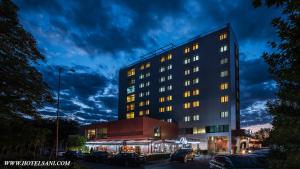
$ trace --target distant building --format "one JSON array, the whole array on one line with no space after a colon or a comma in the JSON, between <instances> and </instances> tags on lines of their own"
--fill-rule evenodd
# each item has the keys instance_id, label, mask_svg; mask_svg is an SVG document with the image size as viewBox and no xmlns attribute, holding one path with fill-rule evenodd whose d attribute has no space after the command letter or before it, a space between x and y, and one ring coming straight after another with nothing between
<instances>
[{"instance_id":1,"label":"distant building","mask_svg":"<svg viewBox=\"0 0 300 169\"><path fill-rule=\"evenodd\" d=\"M119 75L119 97L118 112L119 120L126 119L133 119L142 116L146 116L178 124L179 130L178 139L183 136L189 141L194 141L198 143L196 147L202 149L207 149L214 152L228 152L231 148L231 130L240 129L239 68L239 50L236 38L229 24L226 26L216 31L194 38L187 42L177 46L171 45L158 49L145 58L120 70Z\"/></svg>"}]
</instances>

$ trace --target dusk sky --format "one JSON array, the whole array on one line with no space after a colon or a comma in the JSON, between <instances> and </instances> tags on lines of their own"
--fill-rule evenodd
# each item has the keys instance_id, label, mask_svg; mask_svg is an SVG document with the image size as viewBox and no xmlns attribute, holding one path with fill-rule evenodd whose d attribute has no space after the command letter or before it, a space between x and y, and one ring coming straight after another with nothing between
<instances>
[{"instance_id":1,"label":"dusk sky","mask_svg":"<svg viewBox=\"0 0 300 169\"><path fill-rule=\"evenodd\" d=\"M150 1L142 0L113 0L99 1L93 0L71 1L47 0L16 0L15 2L20 9L19 16L21 23L27 31L31 32L38 43L39 50L47 57L47 62L40 65L39 69L44 75L45 80L56 96L57 84L57 66L61 66L75 69L76 73L63 73L62 78L62 91L61 110L62 116L74 119L82 123L86 123L117 119L118 73L119 69L139 59L141 55L172 42L176 44L200 34L201 35L230 23L238 39L240 50L241 107L241 125L246 126L269 123L271 119L265 110L265 102L272 97L276 87L268 74L267 66L261 57L262 52L270 50L266 42L274 40L276 34L271 25L271 19L280 14L274 9L262 8L254 9L250 0L227 1L217 0L202 1L192 0L187 1L181 0L154 0ZM56 108L49 105L39 111L47 117L56 116Z\"/></svg>"}]
</instances>

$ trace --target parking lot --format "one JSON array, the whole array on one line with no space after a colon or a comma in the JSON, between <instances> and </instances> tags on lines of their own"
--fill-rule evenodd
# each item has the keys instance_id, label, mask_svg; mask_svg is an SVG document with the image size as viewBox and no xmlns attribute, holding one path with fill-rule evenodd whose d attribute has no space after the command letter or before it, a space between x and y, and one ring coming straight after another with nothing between
<instances>
[{"instance_id":1,"label":"parking lot","mask_svg":"<svg viewBox=\"0 0 300 169\"><path fill-rule=\"evenodd\" d=\"M188 161L187 163L175 162L171 162L168 160L164 160L152 162L148 162L147 164L142 167L126 167L117 165L105 164L101 163L81 162L81 164L89 169L97 169L101 168L110 169L129 168L135 168L154 169L208 169L208 164L209 160L206 158L199 156L201 157L195 157L197 158L193 161Z\"/></svg>"}]
</instances>

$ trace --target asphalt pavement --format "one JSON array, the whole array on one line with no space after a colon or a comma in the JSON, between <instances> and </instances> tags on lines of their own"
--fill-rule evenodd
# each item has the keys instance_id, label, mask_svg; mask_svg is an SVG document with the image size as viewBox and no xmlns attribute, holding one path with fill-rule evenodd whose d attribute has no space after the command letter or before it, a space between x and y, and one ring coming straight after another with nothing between
<instances>
[{"instance_id":1,"label":"asphalt pavement","mask_svg":"<svg viewBox=\"0 0 300 169\"><path fill-rule=\"evenodd\" d=\"M84 162L80 162L81 164L89 169L120 169L124 168L129 169L171 169L208 169L208 165L209 159L208 159L201 157L195 157L197 158L193 161L188 161L187 163L177 162L171 162L168 160L164 160L147 163L145 166L141 167L127 167L115 165L106 164L98 163Z\"/></svg>"}]
</instances>

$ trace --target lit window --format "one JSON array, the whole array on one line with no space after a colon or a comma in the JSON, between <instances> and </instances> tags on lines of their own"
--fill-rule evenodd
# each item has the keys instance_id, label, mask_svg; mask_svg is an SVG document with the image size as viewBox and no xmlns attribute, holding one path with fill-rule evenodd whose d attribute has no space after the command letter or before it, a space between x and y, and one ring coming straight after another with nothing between
<instances>
[{"instance_id":1,"label":"lit window","mask_svg":"<svg viewBox=\"0 0 300 169\"><path fill-rule=\"evenodd\" d=\"M142 91L140 94L139 92L139 97L144 97L144 93Z\"/></svg>"},{"instance_id":2,"label":"lit window","mask_svg":"<svg viewBox=\"0 0 300 169\"><path fill-rule=\"evenodd\" d=\"M220 117L223 118L227 118L228 116L228 111L222 111L224 112L220 112Z\"/></svg>"},{"instance_id":3,"label":"lit window","mask_svg":"<svg viewBox=\"0 0 300 169\"><path fill-rule=\"evenodd\" d=\"M171 101L172 99L172 95L168 95L170 96L167 96L167 101Z\"/></svg>"},{"instance_id":4,"label":"lit window","mask_svg":"<svg viewBox=\"0 0 300 169\"><path fill-rule=\"evenodd\" d=\"M193 121L198 121L199 119L199 115L193 115Z\"/></svg>"},{"instance_id":5,"label":"lit window","mask_svg":"<svg viewBox=\"0 0 300 169\"><path fill-rule=\"evenodd\" d=\"M168 85L170 86L167 86L167 90L169 91L172 90L172 85Z\"/></svg>"},{"instance_id":6,"label":"lit window","mask_svg":"<svg viewBox=\"0 0 300 169\"><path fill-rule=\"evenodd\" d=\"M184 53L189 53L190 51L190 47L189 49L188 47L184 49Z\"/></svg>"},{"instance_id":7,"label":"lit window","mask_svg":"<svg viewBox=\"0 0 300 169\"><path fill-rule=\"evenodd\" d=\"M198 101L193 101L193 107L199 107L200 106L200 102Z\"/></svg>"},{"instance_id":8,"label":"lit window","mask_svg":"<svg viewBox=\"0 0 300 169\"><path fill-rule=\"evenodd\" d=\"M167 119L167 122L171 123L172 122L172 118Z\"/></svg>"},{"instance_id":9,"label":"lit window","mask_svg":"<svg viewBox=\"0 0 300 169\"><path fill-rule=\"evenodd\" d=\"M199 89L194 89L192 93L193 93L194 96L199 95Z\"/></svg>"},{"instance_id":10,"label":"lit window","mask_svg":"<svg viewBox=\"0 0 300 169\"><path fill-rule=\"evenodd\" d=\"M127 73L128 77L135 75L135 69L133 68L134 69L130 69Z\"/></svg>"},{"instance_id":11,"label":"lit window","mask_svg":"<svg viewBox=\"0 0 300 169\"><path fill-rule=\"evenodd\" d=\"M159 102L164 102L165 100L165 98L164 97L160 97L159 100Z\"/></svg>"},{"instance_id":12,"label":"lit window","mask_svg":"<svg viewBox=\"0 0 300 169\"><path fill-rule=\"evenodd\" d=\"M148 115L150 114L150 112L148 108L146 111L145 109L145 114Z\"/></svg>"},{"instance_id":13,"label":"lit window","mask_svg":"<svg viewBox=\"0 0 300 169\"><path fill-rule=\"evenodd\" d=\"M145 77L144 74L141 74L139 77L139 79L143 79Z\"/></svg>"},{"instance_id":14,"label":"lit window","mask_svg":"<svg viewBox=\"0 0 300 169\"><path fill-rule=\"evenodd\" d=\"M229 99L228 96L221 96L220 101L222 102L220 103L224 103L228 102Z\"/></svg>"},{"instance_id":15,"label":"lit window","mask_svg":"<svg viewBox=\"0 0 300 169\"><path fill-rule=\"evenodd\" d=\"M184 71L185 76L186 75L189 75L190 74L190 70L188 69Z\"/></svg>"},{"instance_id":16,"label":"lit window","mask_svg":"<svg viewBox=\"0 0 300 169\"><path fill-rule=\"evenodd\" d=\"M144 101L140 101L142 102L139 102L139 106L141 107L144 106Z\"/></svg>"},{"instance_id":17,"label":"lit window","mask_svg":"<svg viewBox=\"0 0 300 169\"><path fill-rule=\"evenodd\" d=\"M167 66L167 69L170 70L172 69L172 64L171 64Z\"/></svg>"},{"instance_id":18,"label":"lit window","mask_svg":"<svg viewBox=\"0 0 300 169\"><path fill-rule=\"evenodd\" d=\"M190 91L185 91L184 93L184 97L190 97Z\"/></svg>"},{"instance_id":19,"label":"lit window","mask_svg":"<svg viewBox=\"0 0 300 169\"><path fill-rule=\"evenodd\" d=\"M184 119L185 122L187 122L191 121L191 117L189 116L185 116Z\"/></svg>"},{"instance_id":20,"label":"lit window","mask_svg":"<svg viewBox=\"0 0 300 169\"><path fill-rule=\"evenodd\" d=\"M151 64L149 63L147 63L145 67L148 68L150 68Z\"/></svg>"},{"instance_id":21,"label":"lit window","mask_svg":"<svg viewBox=\"0 0 300 169\"><path fill-rule=\"evenodd\" d=\"M87 137L88 139L92 139L96 138L96 130L94 129L91 129L87 130Z\"/></svg>"},{"instance_id":22,"label":"lit window","mask_svg":"<svg viewBox=\"0 0 300 169\"><path fill-rule=\"evenodd\" d=\"M184 60L184 64L186 64L190 63L190 59L188 58Z\"/></svg>"},{"instance_id":23,"label":"lit window","mask_svg":"<svg viewBox=\"0 0 300 169\"><path fill-rule=\"evenodd\" d=\"M199 82L199 78L195 78L194 80L193 78L193 84L198 84Z\"/></svg>"},{"instance_id":24,"label":"lit window","mask_svg":"<svg viewBox=\"0 0 300 169\"><path fill-rule=\"evenodd\" d=\"M172 79L172 75L168 75L167 79L170 80Z\"/></svg>"},{"instance_id":25,"label":"lit window","mask_svg":"<svg viewBox=\"0 0 300 169\"><path fill-rule=\"evenodd\" d=\"M172 106L167 106L166 109L166 111L169 111L167 112L172 111Z\"/></svg>"},{"instance_id":26,"label":"lit window","mask_svg":"<svg viewBox=\"0 0 300 169\"><path fill-rule=\"evenodd\" d=\"M197 66L193 68L193 72L198 72L199 71L199 67Z\"/></svg>"},{"instance_id":27,"label":"lit window","mask_svg":"<svg viewBox=\"0 0 300 169\"><path fill-rule=\"evenodd\" d=\"M149 71L147 74L146 72L146 77L149 77L150 75Z\"/></svg>"},{"instance_id":28,"label":"lit window","mask_svg":"<svg viewBox=\"0 0 300 169\"><path fill-rule=\"evenodd\" d=\"M221 46L220 51L220 52L224 52L227 51L227 45L223 45L225 46Z\"/></svg>"},{"instance_id":29,"label":"lit window","mask_svg":"<svg viewBox=\"0 0 300 169\"><path fill-rule=\"evenodd\" d=\"M163 57L165 56L161 57L160 62L162 62L160 63L165 62L165 57Z\"/></svg>"},{"instance_id":30,"label":"lit window","mask_svg":"<svg viewBox=\"0 0 300 169\"><path fill-rule=\"evenodd\" d=\"M164 82L165 81L165 77L161 77L160 80L160 82Z\"/></svg>"},{"instance_id":31,"label":"lit window","mask_svg":"<svg viewBox=\"0 0 300 169\"><path fill-rule=\"evenodd\" d=\"M150 95L150 91L148 91L144 94L147 96L149 96Z\"/></svg>"},{"instance_id":32,"label":"lit window","mask_svg":"<svg viewBox=\"0 0 300 169\"><path fill-rule=\"evenodd\" d=\"M128 104L127 107L127 111L133 111L135 107L134 103L130 104Z\"/></svg>"},{"instance_id":33,"label":"lit window","mask_svg":"<svg viewBox=\"0 0 300 169\"><path fill-rule=\"evenodd\" d=\"M224 90L228 89L228 83L221 83L220 86L220 90Z\"/></svg>"},{"instance_id":34,"label":"lit window","mask_svg":"<svg viewBox=\"0 0 300 169\"><path fill-rule=\"evenodd\" d=\"M193 57L193 61L198 61L199 60L199 56L197 55Z\"/></svg>"},{"instance_id":35,"label":"lit window","mask_svg":"<svg viewBox=\"0 0 300 169\"><path fill-rule=\"evenodd\" d=\"M150 82L148 82L150 81L146 82L146 86L150 86Z\"/></svg>"},{"instance_id":36,"label":"lit window","mask_svg":"<svg viewBox=\"0 0 300 169\"><path fill-rule=\"evenodd\" d=\"M184 109L189 109L191 105L190 104L189 102L185 103L184 104Z\"/></svg>"},{"instance_id":37,"label":"lit window","mask_svg":"<svg viewBox=\"0 0 300 169\"><path fill-rule=\"evenodd\" d=\"M165 108L164 107L160 107L159 110L159 112L165 112Z\"/></svg>"},{"instance_id":38,"label":"lit window","mask_svg":"<svg viewBox=\"0 0 300 169\"><path fill-rule=\"evenodd\" d=\"M206 133L206 132L205 128L193 127L193 134L202 134Z\"/></svg>"},{"instance_id":39,"label":"lit window","mask_svg":"<svg viewBox=\"0 0 300 169\"><path fill-rule=\"evenodd\" d=\"M228 63L228 59L226 58L224 58L220 60L220 64L224 64Z\"/></svg>"},{"instance_id":40,"label":"lit window","mask_svg":"<svg viewBox=\"0 0 300 169\"><path fill-rule=\"evenodd\" d=\"M172 59L172 54L168 54L167 59L170 60Z\"/></svg>"},{"instance_id":41,"label":"lit window","mask_svg":"<svg viewBox=\"0 0 300 169\"><path fill-rule=\"evenodd\" d=\"M149 99L148 101L147 99L145 102L145 105L149 105L150 103Z\"/></svg>"},{"instance_id":42,"label":"lit window","mask_svg":"<svg viewBox=\"0 0 300 169\"><path fill-rule=\"evenodd\" d=\"M189 86L190 84L190 80L186 80L184 83L185 86Z\"/></svg>"},{"instance_id":43,"label":"lit window","mask_svg":"<svg viewBox=\"0 0 300 169\"><path fill-rule=\"evenodd\" d=\"M164 72L165 71L165 67L161 67L160 70L160 72Z\"/></svg>"},{"instance_id":44,"label":"lit window","mask_svg":"<svg viewBox=\"0 0 300 169\"><path fill-rule=\"evenodd\" d=\"M193 45L193 50L195 50L199 48L199 47L198 43L197 43Z\"/></svg>"},{"instance_id":45,"label":"lit window","mask_svg":"<svg viewBox=\"0 0 300 169\"><path fill-rule=\"evenodd\" d=\"M142 116L144 115L144 113L141 109L141 111L139 111L139 115Z\"/></svg>"},{"instance_id":46,"label":"lit window","mask_svg":"<svg viewBox=\"0 0 300 169\"><path fill-rule=\"evenodd\" d=\"M139 85L139 88L143 88L145 85L146 84L142 83Z\"/></svg>"},{"instance_id":47,"label":"lit window","mask_svg":"<svg viewBox=\"0 0 300 169\"><path fill-rule=\"evenodd\" d=\"M128 96L127 97L127 102L131 102L135 101L135 95L133 94Z\"/></svg>"},{"instance_id":48,"label":"lit window","mask_svg":"<svg viewBox=\"0 0 300 169\"><path fill-rule=\"evenodd\" d=\"M227 33L224 33L219 36L219 40L223 40L227 38Z\"/></svg>"},{"instance_id":49,"label":"lit window","mask_svg":"<svg viewBox=\"0 0 300 169\"><path fill-rule=\"evenodd\" d=\"M126 116L127 119L131 119L134 118L134 112L129 112L131 113L127 113Z\"/></svg>"},{"instance_id":50,"label":"lit window","mask_svg":"<svg viewBox=\"0 0 300 169\"><path fill-rule=\"evenodd\" d=\"M127 88L127 94L130 94L135 92L135 87L133 86L131 86Z\"/></svg>"},{"instance_id":51,"label":"lit window","mask_svg":"<svg viewBox=\"0 0 300 169\"><path fill-rule=\"evenodd\" d=\"M165 92L165 87L164 86L159 88L159 92Z\"/></svg>"},{"instance_id":52,"label":"lit window","mask_svg":"<svg viewBox=\"0 0 300 169\"><path fill-rule=\"evenodd\" d=\"M228 76L228 71L226 69L225 71L221 71L220 75L221 77L225 77Z\"/></svg>"},{"instance_id":53,"label":"lit window","mask_svg":"<svg viewBox=\"0 0 300 169\"><path fill-rule=\"evenodd\" d=\"M145 66L143 65L141 65L140 68L140 70L144 70Z\"/></svg>"}]
</instances>

